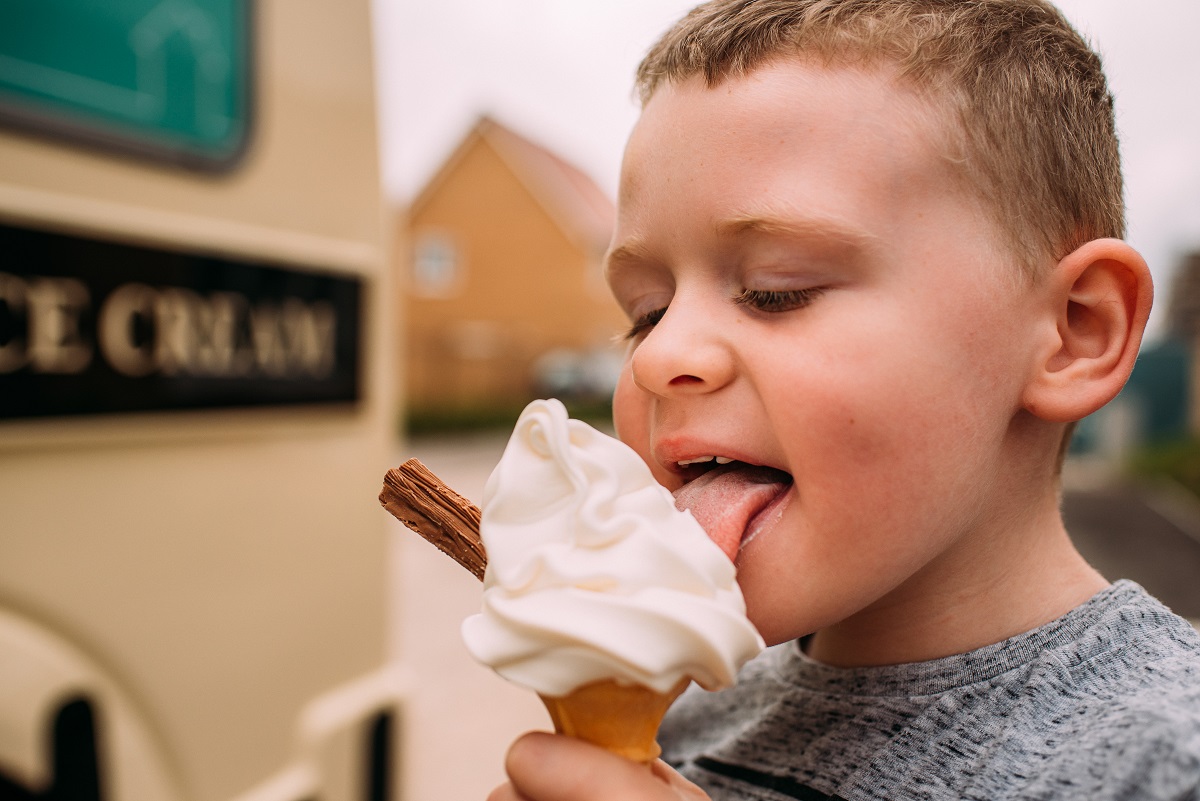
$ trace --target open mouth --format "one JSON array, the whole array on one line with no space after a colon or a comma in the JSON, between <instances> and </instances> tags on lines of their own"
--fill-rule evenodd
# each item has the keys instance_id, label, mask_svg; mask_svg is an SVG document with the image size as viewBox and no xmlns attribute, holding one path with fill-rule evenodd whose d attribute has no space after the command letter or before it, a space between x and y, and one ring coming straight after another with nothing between
<instances>
[{"instance_id":1,"label":"open mouth","mask_svg":"<svg viewBox=\"0 0 1200 801\"><path fill-rule=\"evenodd\" d=\"M773 514L785 497L793 482L792 476L782 470L725 459L711 459L684 465L686 483L674 493L677 508L690 511L711 538L732 561L742 547L773 519Z\"/></svg>"}]
</instances>

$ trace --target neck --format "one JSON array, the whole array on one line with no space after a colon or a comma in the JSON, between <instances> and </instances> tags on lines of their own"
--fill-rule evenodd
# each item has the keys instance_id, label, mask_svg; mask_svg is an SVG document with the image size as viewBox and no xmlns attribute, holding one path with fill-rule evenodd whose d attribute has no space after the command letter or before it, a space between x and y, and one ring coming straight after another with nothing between
<instances>
[{"instance_id":1,"label":"neck","mask_svg":"<svg viewBox=\"0 0 1200 801\"><path fill-rule=\"evenodd\" d=\"M1051 490L1022 517L964 536L958 544L885 596L853 616L814 634L807 645L811 657L830 665L847 667L918 662L969 651L1015 636L1056 619L1093 596L1109 583L1078 554L1066 532L1059 513L1057 492Z\"/></svg>"}]
</instances>

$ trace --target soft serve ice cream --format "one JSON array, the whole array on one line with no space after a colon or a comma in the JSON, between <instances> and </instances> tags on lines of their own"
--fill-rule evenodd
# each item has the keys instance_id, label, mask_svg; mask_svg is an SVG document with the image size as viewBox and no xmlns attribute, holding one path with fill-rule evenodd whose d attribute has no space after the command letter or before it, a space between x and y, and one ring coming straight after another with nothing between
<instances>
[{"instance_id":1,"label":"soft serve ice cream","mask_svg":"<svg viewBox=\"0 0 1200 801\"><path fill-rule=\"evenodd\" d=\"M740 666L764 647L761 639L747 618L734 566L689 513L677 510L671 494L656 481L634 450L581 422L569 419L562 404L554 400L532 402L520 417L501 460L484 489L481 532L488 559L482 612L464 621L463 636L471 655L508 679L546 696L563 696L592 683L609 680L666 694L692 679L710 691L731 685Z\"/></svg>"}]
</instances>

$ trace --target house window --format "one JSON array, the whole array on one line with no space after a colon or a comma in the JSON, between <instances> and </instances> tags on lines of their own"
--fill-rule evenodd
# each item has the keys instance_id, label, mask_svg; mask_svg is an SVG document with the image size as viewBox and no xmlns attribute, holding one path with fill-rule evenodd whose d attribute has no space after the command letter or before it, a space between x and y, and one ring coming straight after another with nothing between
<instances>
[{"instance_id":1,"label":"house window","mask_svg":"<svg viewBox=\"0 0 1200 801\"><path fill-rule=\"evenodd\" d=\"M461 258L453 239L445 233L427 233L419 234L414 249L413 272L413 292L420 295L438 297L450 295L457 289L461 279Z\"/></svg>"}]
</instances>

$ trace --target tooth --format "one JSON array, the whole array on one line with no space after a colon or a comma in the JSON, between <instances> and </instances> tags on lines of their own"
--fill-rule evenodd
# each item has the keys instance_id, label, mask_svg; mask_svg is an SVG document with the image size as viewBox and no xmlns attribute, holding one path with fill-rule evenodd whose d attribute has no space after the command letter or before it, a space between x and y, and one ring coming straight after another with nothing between
<instances>
[{"instance_id":1,"label":"tooth","mask_svg":"<svg viewBox=\"0 0 1200 801\"><path fill-rule=\"evenodd\" d=\"M719 456L714 458L717 464L722 465L728 464L735 460L731 459L733 458Z\"/></svg>"},{"instance_id":2,"label":"tooth","mask_svg":"<svg viewBox=\"0 0 1200 801\"><path fill-rule=\"evenodd\" d=\"M682 460L676 463L681 467L711 461L716 457L710 456L703 456L692 459Z\"/></svg>"}]
</instances>

